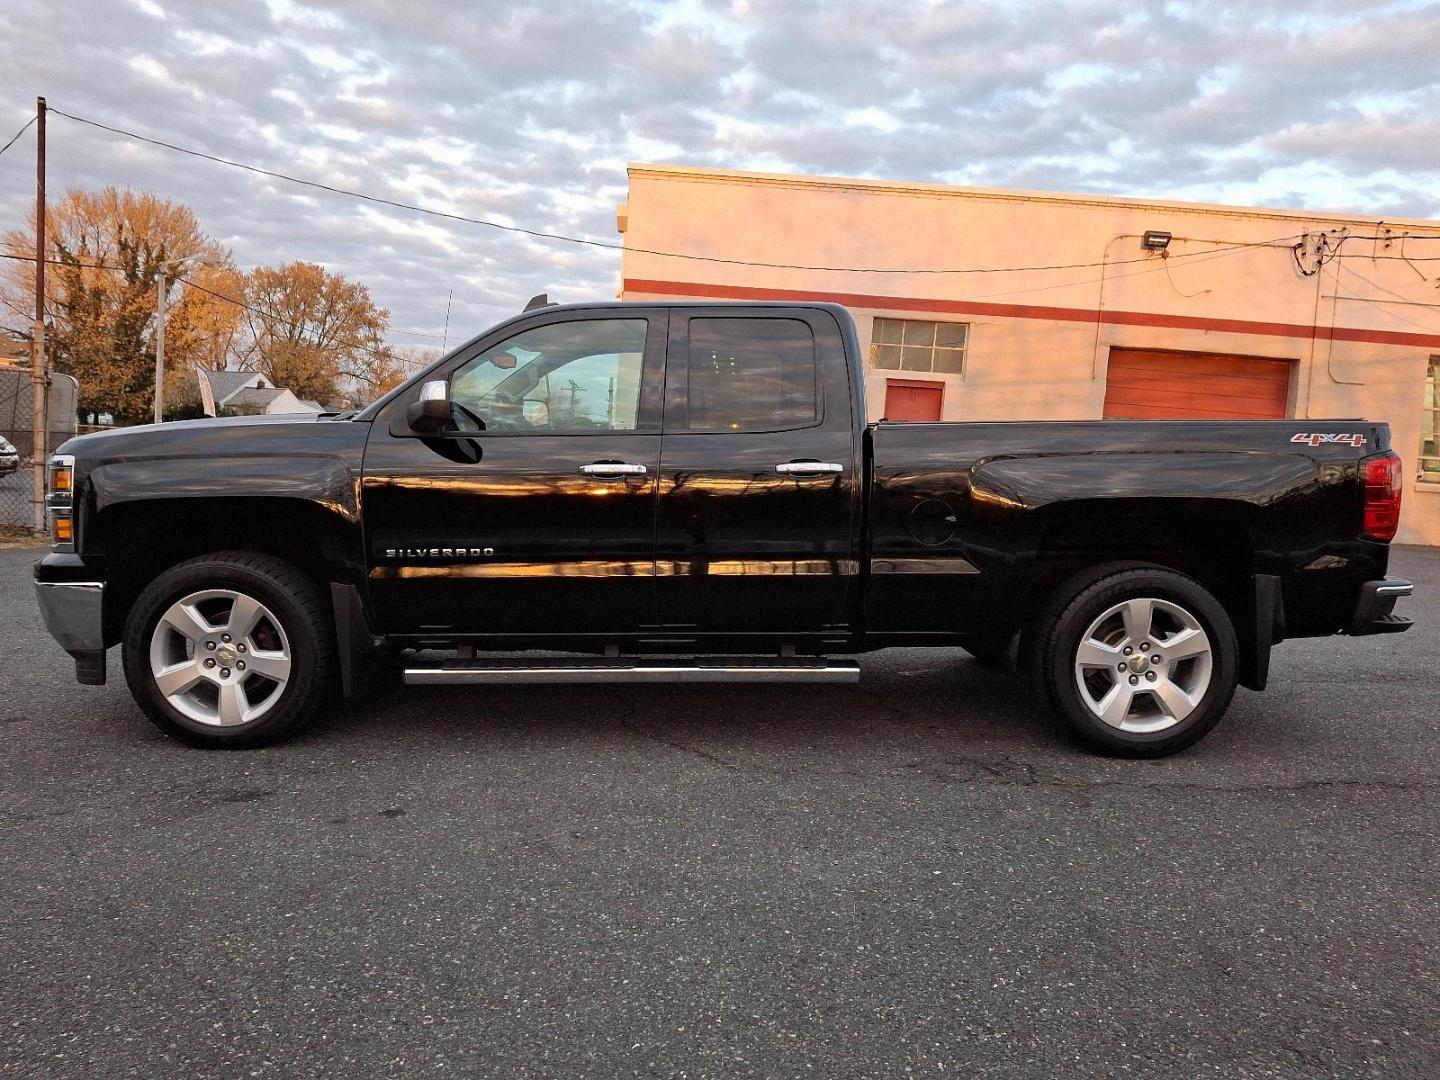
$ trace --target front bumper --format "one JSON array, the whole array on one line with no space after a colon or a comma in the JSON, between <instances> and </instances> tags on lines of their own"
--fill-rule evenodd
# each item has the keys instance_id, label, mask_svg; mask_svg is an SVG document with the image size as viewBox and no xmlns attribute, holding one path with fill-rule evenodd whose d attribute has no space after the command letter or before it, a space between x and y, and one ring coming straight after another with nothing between
<instances>
[{"instance_id":1,"label":"front bumper","mask_svg":"<svg viewBox=\"0 0 1440 1080\"><path fill-rule=\"evenodd\" d=\"M1411 582L1397 578L1387 578L1383 580L1366 582L1362 584L1354 613L1348 633L1354 636L1404 632L1414 624L1412 620L1393 614L1394 605L1400 598L1412 595L1415 588Z\"/></svg>"},{"instance_id":2,"label":"front bumper","mask_svg":"<svg viewBox=\"0 0 1440 1080\"><path fill-rule=\"evenodd\" d=\"M86 684L103 684L106 676L103 613L104 582L74 574L73 557L51 555L35 565L35 587L38 606L46 627L53 637L75 660L77 681Z\"/></svg>"}]
</instances>

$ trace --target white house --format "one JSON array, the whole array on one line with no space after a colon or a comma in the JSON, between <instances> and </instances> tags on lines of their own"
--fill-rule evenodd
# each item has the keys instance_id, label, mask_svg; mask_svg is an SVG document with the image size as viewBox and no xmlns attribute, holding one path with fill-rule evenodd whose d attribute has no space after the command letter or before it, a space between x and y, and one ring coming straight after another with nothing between
<instances>
[{"instance_id":1,"label":"white house","mask_svg":"<svg viewBox=\"0 0 1440 1080\"><path fill-rule=\"evenodd\" d=\"M215 371L196 367L204 412L210 416L217 416L221 408L267 414L322 412L324 408L317 402L299 399L289 389L276 387L261 373L223 370Z\"/></svg>"}]
</instances>

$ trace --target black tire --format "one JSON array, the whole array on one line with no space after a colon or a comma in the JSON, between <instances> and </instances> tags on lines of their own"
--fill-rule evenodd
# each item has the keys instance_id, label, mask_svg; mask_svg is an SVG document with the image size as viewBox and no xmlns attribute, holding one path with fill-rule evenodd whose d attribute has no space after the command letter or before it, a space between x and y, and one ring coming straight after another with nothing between
<instances>
[{"instance_id":1,"label":"black tire","mask_svg":"<svg viewBox=\"0 0 1440 1080\"><path fill-rule=\"evenodd\" d=\"M1236 687L1238 646L1231 618L1213 595L1191 577L1162 567L1135 563L1116 563L1093 568L1058 588L1027 633L1025 656L1056 715L1083 744L1105 754L1127 757L1157 757L1173 754L1194 744L1216 726L1228 707ZM1208 680L1202 686L1203 660L1165 658L1140 672L1108 673L1108 667L1086 667L1083 680L1077 670L1079 648L1094 623L1116 606L1135 600L1143 611L1145 598L1161 601L1156 625L1180 625L1177 611L1191 617L1205 633L1208 644ZM1168 707L1156 692L1173 672L1175 687L1188 677L1192 684L1183 707ZM1087 699L1100 708L1109 700L1133 702L1132 711L1108 724L1087 703ZM1136 726L1170 724L1157 730L1122 730L1116 723ZM1152 637L1147 647L1158 656L1164 646ZM1132 653L1116 653L1116 660L1126 662L1138 650L1132 646ZM1124 627L1116 643L1132 641ZM1106 688L1118 688L1118 694L1111 700ZM1125 612L1111 617L1125 623ZM1176 720L1185 707L1192 711Z\"/></svg>"},{"instance_id":2,"label":"black tire","mask_svg":"<svg viewBox=\"0 0 1440 1080\"><path fill-rule=\"evenodd\" d=\"M328 701L334 681L335 657L331 620L317 584L294 566L271 556L241 551L212 553L182 562L161 573L140 593L126 620L122 642L123 667L132 695L149 718L169 736L196 747L243 749L276 743L294 730L295 726ZM257 632L276 636L288 650L289 668L283 683L258 679L262 697L267 689L274 697L262 700L263 713L230 727L203 722L177 709L157 685L151 662L152 639L161 618L178 600L206 590L224 590L253 599L269 611ZM236 672L252 689L258 680ZM255 668L264 653L255 652L250 661ZM204 657L197 647L193 655Z\"/></svg>"}]
</instances>

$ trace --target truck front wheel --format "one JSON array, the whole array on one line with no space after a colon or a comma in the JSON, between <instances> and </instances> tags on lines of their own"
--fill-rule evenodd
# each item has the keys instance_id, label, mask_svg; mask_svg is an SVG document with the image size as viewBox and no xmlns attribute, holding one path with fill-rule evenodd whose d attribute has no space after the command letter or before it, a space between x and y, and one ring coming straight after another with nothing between
<instances>
[{"instance_id":1,"label":"truck front wheel","mask_svg":"<svg viewBox=\"0 0 1440 1080\"><path fill-rule=\"evenodd\" d=\"M125 676L135 700L159 728L180 741L201 747L245 748L277 742L328 696L334 652L331 633L318 588L304 573L277 558L246 552L221 552L188 560L166 570L141 592L127 618L122 647Z\"/></svg>"},{"instance_id":2,"label":"truck front wheel","mask_svg":"<svg viewBox=\"0 0 1440 1080\"><path fill-rule=\"evenodd\" d=\"M1032 661L1050 703L1067 726L1087 745L1104 753L1134 757L1161 757L1192 745L1216 725L1230 703L1237 681L1237 642L1232 622L1221 604L1197 581L1172 570L1136 564L1111 564L1078 577L1060 589L1037 621Z\"/></svg>"}]
</instances>

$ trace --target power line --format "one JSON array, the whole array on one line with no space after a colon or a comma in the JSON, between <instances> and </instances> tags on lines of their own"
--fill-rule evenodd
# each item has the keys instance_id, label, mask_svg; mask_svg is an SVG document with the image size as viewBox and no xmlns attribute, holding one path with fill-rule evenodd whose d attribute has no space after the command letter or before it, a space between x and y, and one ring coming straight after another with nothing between
<instances>
[{"instance_id":1,"label":"power line","mask_svg":"<svg viewBox=\"0 0 1440 1080\"><path fill-rule=\"evenodd\" d=\"M43 261L49 265L74 268L104 270L114 272L126 272L127 268L105 263L88 263L47 258ZM181 281L218 298L245 307L243 302L229 296L211 291L186 278L175 275L169 275L173 280ZM386 333L435 339L439 339L442 335L387 327ZM35 262L34 255L14 254L0 252L0 257L27 262ZM6 243L7 248L17 246ZM266 316L274 319L278 316Z\"/></svg>"},{"instance_id":2,"label":"power line","mask_svg":"<svg viewBox=\"0 0 1440 1080\"><path fill-rule=\"evenodd\" d=\"M21 138L20 137L35 123L35 117L32 116L12 138L2 147L0 147L0 155L2 155Z\"/></svg>"},{"instance_id":3,"label":"power line","mask_svg":"<svg viewBox=\"0 0 1440 1080\"><path fill-rule=\"evenodd\" d=\"M303 333L315 333L312 329L304 324L295 322L265 311L244 301L208 288L182 276L174 275L171 279L185 284L201 292L236 306L270 321ZM46 264L64 267L124 272L126 268L104 263L86 263L46 258ZM29 262L35 262L34 257L0 252L0 258ZM361 344L360 348L365 349L373 358L379 355L376 347Z\"/></svg>"},{"instance_id":4,"label":"power line","mask_svg":"<svg viewBox=\"0 0 1440 1080\"><path fill-rule=\"evenodd\" d=\"M1247 249L1281 246L1293 237L1282 237L1261 243L1250 243L1222 248L1207 248L1190 254L1199 258L1198 262L1206 262L1238 254ZM977 301L1004 296L1050 291L1093 284L1101 279L1089 278L1076 281L1055 283L1016 290L965 297L960 299ZM176 276L174 280L183 282L203 292L262 316L303 331L304 327L263 311L233 297L208 289L187 278ZM47 258L46 263L53 265L124 272L125 268L111 264L71 262ZM1174 256L1162 260L1162 264L1131 272L1112 275L1108 280L1114 280L1164 271L1168 274L1168 266L1162 265ZM0 253L0 257L30 262L34 261L33 256ZM410 333L432 338L436 335L397 330L392 333ZM1125 265L1124 261L1105 264L1088 264L1094 266L1109 266Z\"/></svg>"},{"instance_id":5,"label":"power line","mask_svg":"<svg viewBox=\"0 0 1440 1080\"><path fill-rule=\"evenodd\" d=\"M1266 241L1203 249L1188 254L1203 263L1239 254L1243 251L1265 247L1282 247L1294 237L1288 236ZM1099 282L1099 277L1076 280L960 298L969 301L979 301L1001 297L1079 287ZM186 278L176 277L175 279L225 301L303 331L304 327L251 307L241 300L210 290ZM1183 256L1167 256L1157 265L1135 271L1110 275L1107 280L1115 280L1165 271L1168 275L1168 260ZM109 264L68 262L47 258L47 264L123 272L124 268ZM33 262L33 256L0 253L0 257ZM1086 265L1111 267L1124 265L1135 260ZM404 331L389 331L397 333L416 333ZM428 334L419 336L436 337Z\"/></svg>"},{"instance_id":6,"label":"power line","mask_svg":"<svg viewBox=\"0 0 1440 1080\"><path fill-rule=\"evenodd\" d=\"M49 112L82 124L178 153L306 187L415 213L541 239L558 241L608 250L727 265L844 273L899 274L988 274L1049 271L1114 266L1150 261L1151 256L1105 262L1101 261L1033 266L946 268L885 268L782 263L728 258L646 248L501 223L401 201L337 186L222 157L75 115L51 106ZM1218 247L1169 256L1175 259L1189 258L1225 248L1272 246L1277 241L1257 242L1217 242Z\"/></svg>"}]
</instances>

